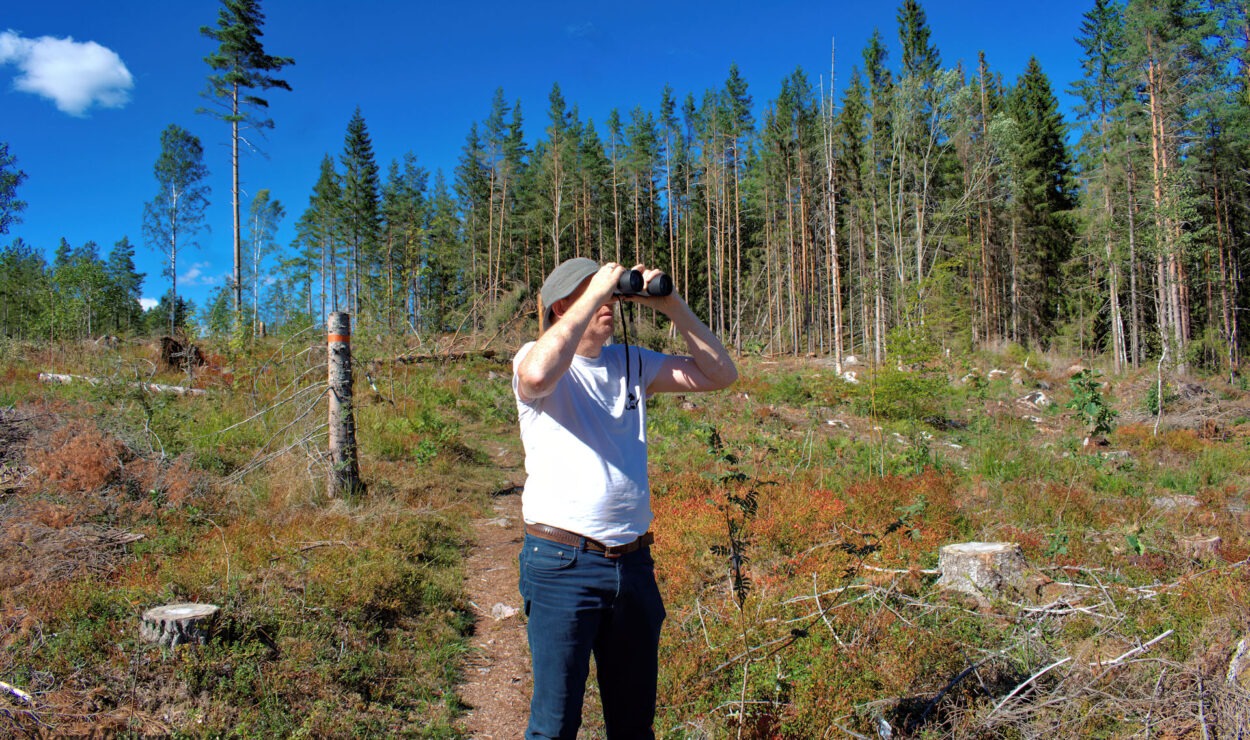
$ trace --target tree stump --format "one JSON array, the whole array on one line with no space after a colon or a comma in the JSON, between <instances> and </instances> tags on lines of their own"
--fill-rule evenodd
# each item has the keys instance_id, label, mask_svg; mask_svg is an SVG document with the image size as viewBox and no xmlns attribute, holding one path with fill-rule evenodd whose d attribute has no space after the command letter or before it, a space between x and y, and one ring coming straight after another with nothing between
<instances>
[{"instance_id":1,"label":"tree stump","mask_svg":"<svg viewBox=\"0 0 1250 740\"><path fill-rule=\"evenodd\" d=\"M1193 536L1182 536L1178 538L1178 543L1183 554L1191 559L1200 561L1212 559L1216 556L1222 541L1219 536L1210 536L1197 535Z\"/></svg>"},{"instance_id":2,"label":"tree stump","mask_svg":"<svg viewBox=\"0 0 1250 740\"><path fill-rule=\"evenodd\" d=\"M938 568L941 575L936 585L940 588L966 593L979 599L999 597L1010 591L1026 593L1038 576L1027 563L1018 544L1007 542L969 542L944 546L940 551Z\"/></svg>"},{"instance_id":3,"label":"tree stump","mask_svg":"<svg viewBox=\"0 0 1250 740\"><path fill-rule=\"evenodd\" d=\"M144 612L140 629L140 636L142 640L168 647L191 643L202 644L206 641L212 626L221 608L212 604L182 603L154 607Z\"/></svg>"}]
</instances>

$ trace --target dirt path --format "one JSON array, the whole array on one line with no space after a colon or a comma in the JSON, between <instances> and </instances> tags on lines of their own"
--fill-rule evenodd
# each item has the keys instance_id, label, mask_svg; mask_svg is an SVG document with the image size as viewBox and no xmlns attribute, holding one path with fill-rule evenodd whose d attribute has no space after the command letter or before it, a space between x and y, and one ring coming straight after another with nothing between
<instances>
[{"instance_id":1,"label":"dirt path","mask_svg":"<svg viewBox=\"0 0 1250 740\"><path fill-rule=\"evenodd\" d=\"M476 544L468 560L467 586L471 600L478 613L477 629L471 640L464 685L460 687L461 698L469 708L463 721L463 728L470 737L482 740L500 740L523 737L526 724L531 687L530 669L524 621L520 614L521 600L517 588L517 553L521 541L520 494L507 494L494 498L495 518L475 521Z\"/></svg>"}]
</instances>

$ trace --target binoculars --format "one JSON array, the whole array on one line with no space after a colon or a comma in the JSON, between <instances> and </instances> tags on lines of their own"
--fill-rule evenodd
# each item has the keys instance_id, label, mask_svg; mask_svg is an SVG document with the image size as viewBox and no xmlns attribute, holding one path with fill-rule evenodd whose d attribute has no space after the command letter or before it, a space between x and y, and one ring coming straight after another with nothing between
<instances>
[{"instance_id":1,"label":"binoculars","mask_svg":"<svg viewBox=\"0 0 1250 740\"><path fill-rule=\"evenodd\" d=\"M656 297L671 295L673 288L672 278L665 274L658 275L645 285L645 292L643 273L637 270L629 270L620 277L615 295L644 295Z\"/></svg>"}]
</instances>

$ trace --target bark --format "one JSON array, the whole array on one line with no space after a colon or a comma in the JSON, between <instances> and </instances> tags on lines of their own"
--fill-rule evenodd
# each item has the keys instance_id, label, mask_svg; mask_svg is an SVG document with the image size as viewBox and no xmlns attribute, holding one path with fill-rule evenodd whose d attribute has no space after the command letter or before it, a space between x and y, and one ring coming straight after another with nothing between
<instances>
[{"instance_id":1,"label":"bark","mask_svg":"<svg viewBox=\"0 0 1250 740\"><path fill-rule=\"evenodd\" d=\"M204 644L208 639L220 610L217 605L193 603L181 603L154 607L143 612L139 635L144 642L153 643L172 648L182 644Z\"/></svg>"},{"instance_id":2,"label":"bark","mask_svg":"<svg viewBox=\"0 0 1250 740\"><path fill-rule=\"evenodd\" d=\"M364 486L360 479L357 452L352 394L352 362L350 346L351 317L347 314L339 312L331 315L328 325L329 446L330 472L327 482L327 494L332 497L357 494L364 491Z\"/></svg>"}]
</instances>

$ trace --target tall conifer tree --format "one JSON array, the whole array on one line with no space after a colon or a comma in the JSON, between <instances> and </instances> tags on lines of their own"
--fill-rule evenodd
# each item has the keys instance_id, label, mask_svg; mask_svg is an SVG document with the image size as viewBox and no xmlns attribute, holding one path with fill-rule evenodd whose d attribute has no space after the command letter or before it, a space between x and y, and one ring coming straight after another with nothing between
<instances>
[{"instance_id":1,"label":"tall conifer tree","mask_svg":"<svg viewBox=\"0 0 1250 740\"><path fill-rule=\"evenodd\" d=\"M351 251L351 270L349 306L353 314L360 315L362 299L369 306L374 318L378 317L377 293L380 261L379 247L382 218L380 203L380 177L366 123L361 111L357 108L348 124L344 149L339 161L343 167L342 180L341 223L347 244Z\"/></svg>"},{"instance_id":2,"label":"tall conifer tree","mask_svg":"<svg viewBox=\"0 0 1250 740\"><path fill-rule=\"evenodd\" d=\"M17 189L26 178L26 174L16 167L16 158L9 153L9 146L7 142L0 142L0 234L7 233L11 225L19 221L18 213L25 208L26 203L17 198Z\"/></svg>"},{"instance_id":3,"label":"tall conifer tree","mask_svg":"<svg viewBox=\"0 0 1250 740\"><path fill-rule=\"evenodd\" d=\"M264 116L269 102L257 92L273 89L291 90L289 83L276 76L282 68L295 63L292 58L269 55L261 42L265 18L259 0L222 0L216 28L205 26L200 29L201 34L218 44L217 51L203 59L213 71L208 78L208 87L204 94L215 102L215 109L202 111L230 124L232 180L233 240L234 271L233 275L234 309L237 323L242 311L240 186L239 165L239 146L242 141L255 148L258 144L245 136L244 131L249 128L261 133L274 125L272 120Z\"/></svg>"}]
</instances>

